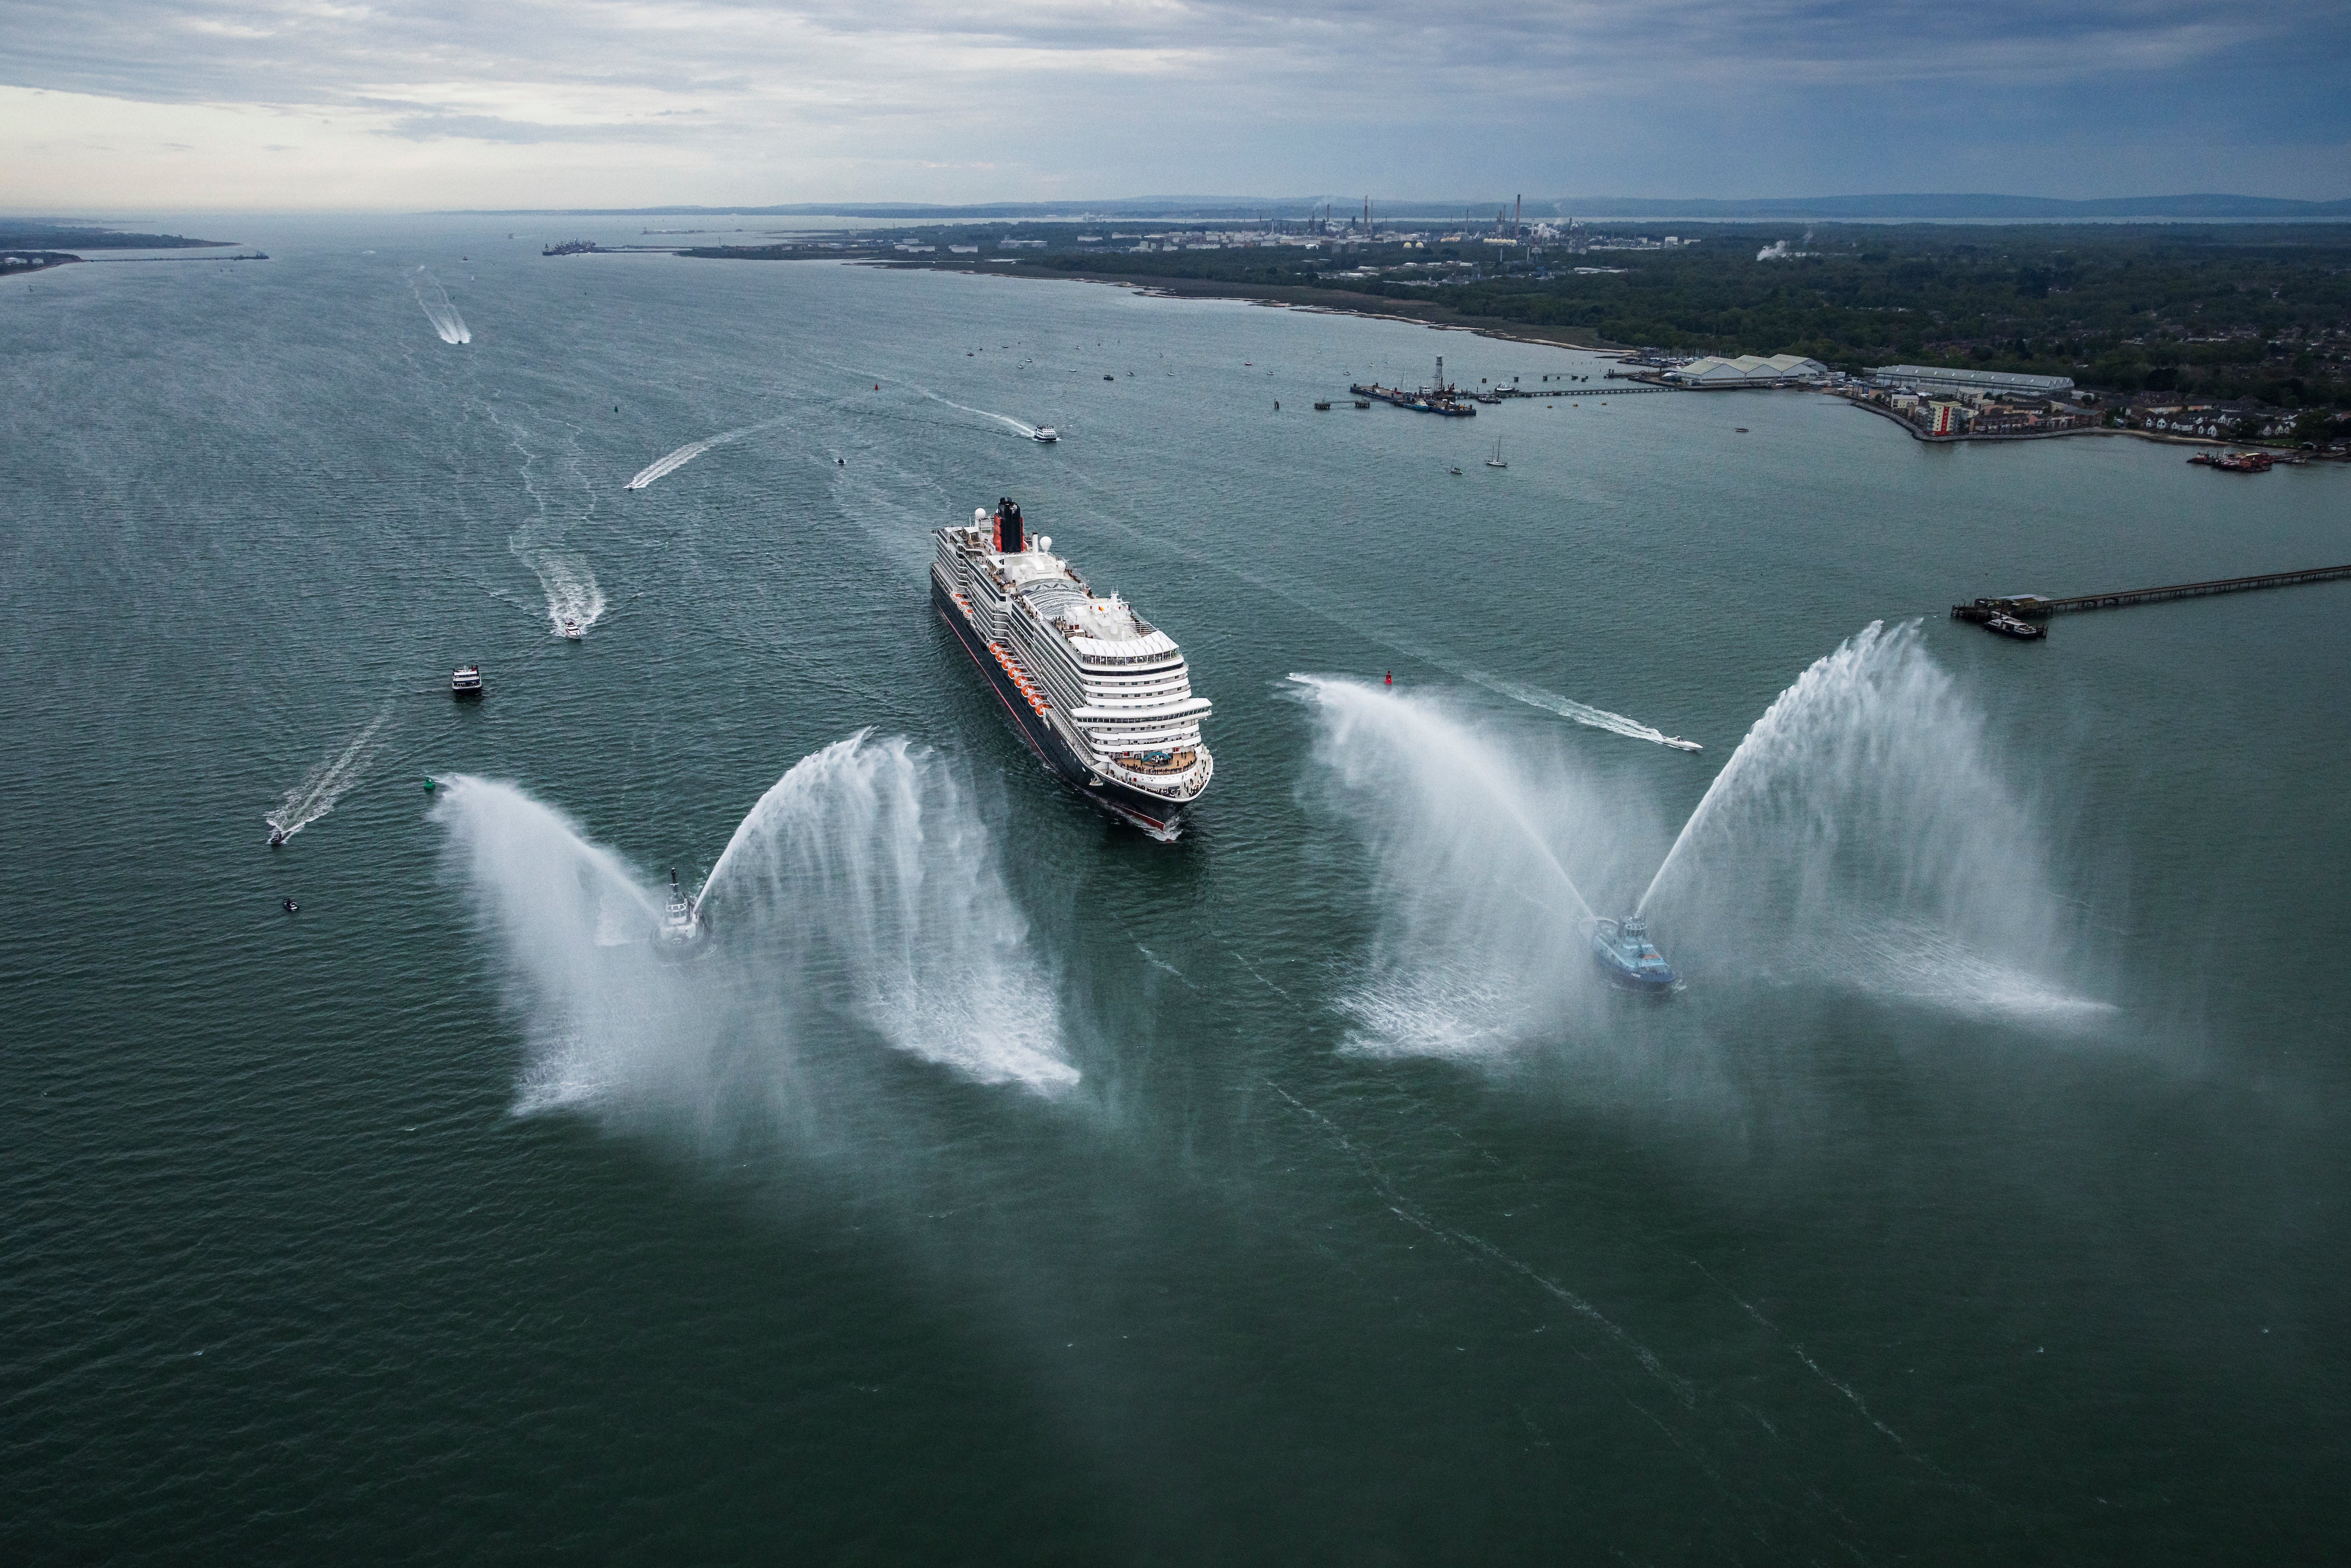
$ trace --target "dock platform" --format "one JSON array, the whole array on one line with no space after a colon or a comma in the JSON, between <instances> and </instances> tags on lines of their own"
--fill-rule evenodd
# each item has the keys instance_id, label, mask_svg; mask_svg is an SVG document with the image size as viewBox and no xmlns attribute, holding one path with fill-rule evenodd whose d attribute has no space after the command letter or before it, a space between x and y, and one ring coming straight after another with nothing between
<instances>
[{"instance_id":1,"label":"dock platform","mask_svg":"<svg viewBox=\"0 0 2351 1568\"><path fill-rule=\"evenodd\" d=\"M2029 620L2043 620L2058 613L2129 606L2168 601L2351 579L2351 564L2097 594L2053 599L2034 594L1976 599L1971 604L1952 606L1951 617L1980 623L2000 613Z\"/></svg>"}]
</instances>

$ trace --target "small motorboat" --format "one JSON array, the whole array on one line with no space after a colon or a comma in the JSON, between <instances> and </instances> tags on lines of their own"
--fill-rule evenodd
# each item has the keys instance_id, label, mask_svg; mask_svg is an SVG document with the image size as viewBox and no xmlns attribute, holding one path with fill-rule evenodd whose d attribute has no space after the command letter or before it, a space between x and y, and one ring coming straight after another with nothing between
<instances>
[{"instance_id":1,"label":"small motorboat","mask_svg":"<svg viewBox=\"0 0 2351 1568\"><path fill-rule=\"evenodd\" d=\"M294 914L298 912L298 904L289 896L281 900L281 907L284 913Z\"/></svg>"},{"instance_id":2,"label":"small motorboat","mask_svg":"<svg viewBox=\"0 0 2351 1568\"><path fill-rule=\"evenodd\" d=\"M1702 744L1677 737L1668 737L1661 743L1667 747L1691 753L1698 753L1704 750Z\"/></svg>"},{"instance_id":3,"label":"small motorboat","mask_svg":"<svg viewBox=\"0 0 2351 1568\"><path fill-rule=\"evenodd\" d=\"M455 668L451 678L451 690L454 697L459 699L478 699L483 695L484 685L482 674L477 664Z\"/></svg>"},{"instance_id":4,"label":"small motorboat","mask_svg":"<svg viewBox=\"0 0 2351 1568\"><path fill-rule=\"evenodd\" d=\"M272 822L267 841L268 847L274 848L282 846L287 842L289 835L284 826Z\"/></svg>"},{"instance_id":5,"label":"small motorboat","mask_svg":"<svg viewBox=\"0 0 2351 1568\"><path fill-rule=\"evenodd\" d=\"M2047 628L2002 612L1993 612L1982 622L1988 632L2020 640L2033 640L2046 638Z\"/></svg>"},{"instance_id":6,"label":"small motorboat","mask_svg":"<svg viewBox=\"0 0 2351 1568\"><path fill-rule=\"evenodd\" d=\"M1057 430L1050 426L1042 426L1031 431L1030 437L1033 441L1042 444L1056 444L1060 439Z\"/></svg>"},{"instance_id":7,"label":"small motorboat","mask_svg":"<svg viewBox=\"0 0 2351 1568\"><path fill-rule=\"evenodd\" d=\"M577 619L567 617L561 622L561 633L567 640L580 641L584 634L583 630Z\"/></svg>"},{"instance_id":8,"label":"small motorboat","mask_svg":"<svg viewBox=\"0 0 2351 1568\"><path fill-rule=\"evenodd\" d=\"M671 962L697 955L706 932L698 906L698 901L684 894L675 867L671 868L669 895L654 935L657 956Z\"/></svg>"},{"instance_id":9,"label":"small motorboat","mask_svg":"<svg viewBox=\"0 0 2351 1568\"><path fill-rule=\"evenodd\" d=\"M1677 987L1679 977L1648 938L1645 921L1635 915L1620 919L1597 918L1590 939L1596 966L1612 983L1634 991L1663 995Z\"/></svg>"}]
</instances>

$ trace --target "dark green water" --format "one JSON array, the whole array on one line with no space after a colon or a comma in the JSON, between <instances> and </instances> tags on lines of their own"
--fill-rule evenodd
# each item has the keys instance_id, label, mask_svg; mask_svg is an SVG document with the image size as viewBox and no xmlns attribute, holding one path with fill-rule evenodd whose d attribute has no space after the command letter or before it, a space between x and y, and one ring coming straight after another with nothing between
<instances>
[{"instance_id":1,"label":"dark green water","mask_svg":"<svg viewBox=\"0 0 2351 1568\"><path fill-rule=\"evenodd\" d=\"M644 257L549 259L481 225L246 224L274 261L72 267L0 288L7 741L0 812L20 881L5 916L0 1544L21 1561L2282 1562L2339 1552L2351 1381L2346 1051L2351 584L2081 616L2022 647L1937 617L1979 591L2068 592L2351 560L2351 475L2315 467L2241 480L2122 439L1933 450L1823 398L1674 395L1506 405L1463 423L1310 405L1361 375L1597 373L1583 357L1380 323L1058 285ZM1037 768L926 608L927 530L1009 493L1078 565L1179 638L1215 713L1216 784L1174 846L1098 820ZM707 870L756 801L805 758L868 727L916 797L868 818L822 793L766 904L744 898L716 956L676 970L577 925L575 861ZM1655 902L1685 993L1638 1007L1592 982L1562 879L1606 914L1629 908L1749 727L1808 667L1877 620L1894 627L1874 702L1816 704ZM469 785L433 812L424 773L504 780L576 821L579 838L502 879L457 850L552 821ZM274 853L262 818L360 736L344 794ZM1507 691L1559 695L1706 743L1693 757L1569 721ZM472 334L437 338L406 271L429 262ZM621 485L664 452L752 426L635 494ZM580 644L550 635L551 604L604 602ZM491 695L455 707L446 672L476 658ZM978 409L1063 430L1047 449Z\"/></svg>"}]
</instances>

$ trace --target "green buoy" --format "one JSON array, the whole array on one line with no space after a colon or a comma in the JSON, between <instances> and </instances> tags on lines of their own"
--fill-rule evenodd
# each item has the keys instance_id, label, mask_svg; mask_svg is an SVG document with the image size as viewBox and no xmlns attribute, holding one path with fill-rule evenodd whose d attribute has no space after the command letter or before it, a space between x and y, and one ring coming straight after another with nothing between
<instances>
[{"instance_id":1,"label":"green buoy","mask_svg":"<svg viewBox=\"0 0 2351 1568\"><path fill-rule=\"evenodd\" d=\"M429 794L433 793L436 788L436 780L430 776L425 776L423 782L424 791Z\"/></svg>"}]
</instances>

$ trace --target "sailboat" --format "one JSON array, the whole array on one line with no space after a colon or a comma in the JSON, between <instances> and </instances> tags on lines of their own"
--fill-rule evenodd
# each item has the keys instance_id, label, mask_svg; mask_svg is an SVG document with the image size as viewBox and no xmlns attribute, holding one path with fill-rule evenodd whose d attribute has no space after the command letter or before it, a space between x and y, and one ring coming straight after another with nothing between
<instances>
[{"instance_id":1,"label":"sailboat","mask_svg":"<svg viewBox=\"0 0 2351 1568\"><path fill-rule=\"evenodd\" d=\"M1487 467L1499 469L1507 468L1508 465L1502 458L1500 439L1498 438L1493 455L1484 461Z\"/></svg>"}]
</instances>

